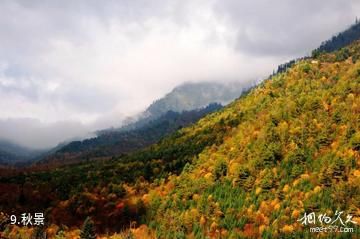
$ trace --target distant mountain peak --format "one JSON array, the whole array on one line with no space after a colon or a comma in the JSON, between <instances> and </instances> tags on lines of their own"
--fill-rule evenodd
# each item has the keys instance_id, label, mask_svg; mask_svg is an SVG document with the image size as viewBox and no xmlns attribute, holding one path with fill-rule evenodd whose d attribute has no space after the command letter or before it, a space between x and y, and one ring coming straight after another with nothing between
<instances>
[{"instance_id":1,"label":"distant mountain peak","mask_svg":"<svg viewBox=\"0 0 360 239\"><path fill-rule=\"evenodd\" d=\"M180 85L174 88L171 92L167 94L162 98L153 102L146 110L145 113L146 116L155 117L155 118L166 112L171 110L175 112L179 112L196 109L204 107L210 103L215 102L224 105L239 97L243 91L249 88L250 84L241 82L231 82L227 83L215 82L188 82Z\"/></svg>"}]
</instances>

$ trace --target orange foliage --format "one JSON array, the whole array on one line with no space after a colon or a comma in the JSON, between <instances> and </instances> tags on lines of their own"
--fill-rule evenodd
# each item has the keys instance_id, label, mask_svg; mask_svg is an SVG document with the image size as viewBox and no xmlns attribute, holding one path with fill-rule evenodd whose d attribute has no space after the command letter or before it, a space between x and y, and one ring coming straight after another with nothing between
<instances>
[{"instance_id":1,"label":"orange foliage","mask_svg":"<svg viewBox=\"0 0 360 239\"><path fill-rule=\"evenodd\" d=\"M294 231L294 227L291 225L285 225L281 230L282 232L287 233L292 233Z\"/></svg>"},{"instance_id":2,"label":"orange foliage","mask_svg":"<svg viewBox=\"0 0 360 239\"><path fill-rule=\"evenodd\" d=\"M244 236L247 237L254 238L256 236L256 232L253 224L245 224L243 232Z\"/></svg>"}]
</instances>

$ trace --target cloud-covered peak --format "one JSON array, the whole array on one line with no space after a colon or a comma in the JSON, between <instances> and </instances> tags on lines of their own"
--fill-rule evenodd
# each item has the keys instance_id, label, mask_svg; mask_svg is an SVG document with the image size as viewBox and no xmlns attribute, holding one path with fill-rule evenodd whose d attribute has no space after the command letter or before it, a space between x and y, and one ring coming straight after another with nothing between
<instances>
[{"instance_id":1,"label":"cloud-covered peak","mask_svg":"<svg viewBox=\"0 0 360 239\"><path fill-rule=\"evenodd\" d=\"M73 1L46 1L6 0L0 2L0 127L4 127L4 122L27 118L35 119L47 125L56 125L60 122L71 122L68 128L94 130L100 127L109 127L120 122L122 118L145 109L150 103L164 95L176 86L187 81L200 82L214 79L246 81L266 76L280 63L307 53L333 34L342 30L351 24L360 10L359 1L351 0L312 1L308 0L295 2L275 0L237 1L202 0L196 1L185 0L165 1L128 0L114 1L77 0ZM21 134L27 130L22 127L24 131L6 136L17 141L21 140ZM44 141L53 142L59 139L55 136L53 141L38 134Z\"/></svg>"}]
</instances>

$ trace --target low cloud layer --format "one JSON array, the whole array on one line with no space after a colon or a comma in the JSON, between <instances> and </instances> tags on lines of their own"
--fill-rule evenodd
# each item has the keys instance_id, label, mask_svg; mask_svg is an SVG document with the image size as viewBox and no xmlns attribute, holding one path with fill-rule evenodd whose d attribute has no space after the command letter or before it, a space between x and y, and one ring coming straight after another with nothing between
<instances>
[{"instance_id":1,"label":"low cloud layer","mask_svg":"<svg viewBox=\"0 0 360 239\"><path fill-rule=\"evenodd\" d=\"M73 1L5 0L0 2L0 116L0 138L6 138L31 147L47 147L69 138L83 135L92 130L119 125L123 118L142 110L153 101L184 81L207 81L215 79L246 81L265 77L280 63L308 53L322 41L347 27L355 21L356 13L360 12L360 3L356 0L343 1L339 0L272 1L266 0L248 1L224 0L198 1L182 0L163 1L130 0L114 1L77 0Z\"/></svg>"},{"instance_id":2,"label":"low cloud layer","mask_svg":"<svg viewBox=\"0 0 360 239\"><path fill-rule=\"evenodd\" d=\"M48 123L44 123L38 120L32 119L20 118L15 119L0 120L0 125L1 139L5 139L11 142L16 142L27 147L41 149L46 149L51 147L66 139L79 139L90 136L88 132L89 129L83 125L79 122L73 122L69 121L65 122Z\"/></svg>"}]
</instances>

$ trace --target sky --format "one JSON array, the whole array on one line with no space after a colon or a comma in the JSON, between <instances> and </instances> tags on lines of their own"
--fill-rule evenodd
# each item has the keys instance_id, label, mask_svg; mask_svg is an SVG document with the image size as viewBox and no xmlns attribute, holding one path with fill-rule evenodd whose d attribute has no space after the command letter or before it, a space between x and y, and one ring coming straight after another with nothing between
<instances>
[{"instance_id":1,"label":"sky","mask_svg":"<svg viewBox=\"0 0 360 239\"><path fill-rule=\"evenodd\" d=\"M33 148L46 148L68 139L85 136L94 130L119 126L124 118L142 111L153 101L161 97L183 82L192 81L196 82L218 80L225 82L232 80L245 81L262 79L270 74L281 63L308 54L322 42L351 25L360 11L360 0L305 0L301 1L279 0L256 0L248 1L226 0L112 0L105 1L89 0L42 1L38 0L1 0L0 5L0 137Z\"/></svg>"}]
</instances>

